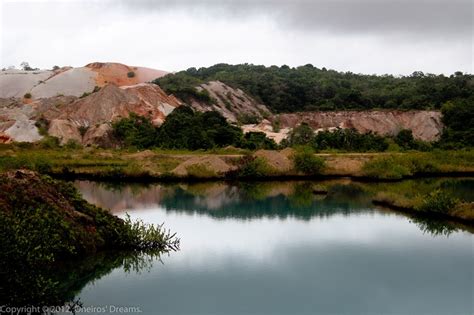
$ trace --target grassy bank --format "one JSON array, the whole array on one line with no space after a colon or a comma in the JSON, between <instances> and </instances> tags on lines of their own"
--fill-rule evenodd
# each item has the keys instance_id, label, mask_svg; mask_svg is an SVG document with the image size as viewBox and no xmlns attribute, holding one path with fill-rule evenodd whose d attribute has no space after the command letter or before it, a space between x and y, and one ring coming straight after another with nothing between
<instances>
[{"instance_id":1,"label":"grassy bank","mask_svg":"<svg viewBox=\"0 0 474 315\"><path fill-rule=\"evenodd\" d=\"M412 177L435 176L470 175L474 174L474 151L448 151L389 153L317 153L313 159L305 150L297 157L295 152L286 152L285 156L277 151L268 151L261 156L252 152L232 148L213 151L176 151L150 150L144 151L110 150L89 148L79 149L58 148L54 149L46 149L13 145L2 145L0 149L0 171L23 168L31 169L46 174L59 177L142 181L143 180L192 180L273 178L350 177L374 180L395 180ZM181 165L186 170L178 172L177 167ZM228 167L218 167L224 163ZM219 164L215 163L217 157Z\"/></svg>"},{"instance_id":2,"label":"grassy bank","mask_svg":"<svg viewBox=\"0 0 474 315\"><path fill-rule=\"evenodd\" d=\"M436 180L414 181L409 180L392 183L374 183L365 186L365 190L371 193L373 203L382 206L395 210L415 215L421 217L430 217L467 224L473 227L474 223L474 203L464 195L460 195L454 180L447 179L443 180Z\"/></svg>"},{"instance_id":3,"label":"grassy bank","mask_svg":"<svg viewBox=\"0 0 474 315\"><path fill-rule=\"evenodd\" d=\"M129 218L123 220L85 201L71 184L55 180L28 170L2 172L0 179L0 248L2 255L0 262L0 281L7 290L0 290L0 299L11 305L20 305L50 302L51 290L61 290L45 276L55 271L55 266L70 261L84 258L105 250L119 250L131 253L148 253L155 254L177 249L180 241L160 226L147 225L141 222L132 222ZM15 295L19 292L29 292L26 301ZM33 277L29 276L33 270L37 274Z\"/></svg>"}]
</instances>

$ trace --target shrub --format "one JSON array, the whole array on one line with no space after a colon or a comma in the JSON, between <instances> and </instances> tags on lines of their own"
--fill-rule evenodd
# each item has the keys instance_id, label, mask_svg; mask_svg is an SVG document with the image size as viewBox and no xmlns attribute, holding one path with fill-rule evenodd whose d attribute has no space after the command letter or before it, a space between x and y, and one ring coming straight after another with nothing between
<instances>
[{"instance_id":1,"label":"shrub","mask_svg":"<svg viewBox=\"0 0 474 315\"><path fill-rule=\"evenodd\" d=\"M412 175L410 168L399 164L394 158L390 156L391 157L379 157L369 161L364 164L363 169L363 174L369 177L385 179L400 179L406 176Z\"/></svg>"},{"instance_id":2,"label":"shrub","mask_svg":"<svg viewBox=\"0 0 474 315\"><path fill-rule=\"evenodd\" d=\"M425 212L435 212L439 213L448 214L459 202L459 200L455 198L451 195L441 189L437 189L424 197L421 204L417 206L417 210Z\"/></svg>"},{"instance_id":3,"label":"shrub","mask_svg":"<svg viewBox=\"0 0 474 315\"><path fill-rule=\"evenodd\" d=\"M238 116L237 118L239 122L240 123L244 125L251 124L258 124L261 120L262 119L258 116L254 114L248 113L243 113L239 115Z\"/></svg>"},{"instance_id":4,"label":"shrub","mask_svg":"<svg viewBox=\"0 0 474 315\"><path fill-rule=\"evenodd\" d=\"M293 157L293 161L295 170L304 174L310 175L314 175L319 174L325 165L325 161L321 158L314 155L314 152L310 149L305 148L305 149L295 153Z\"/></svg>"},{"instance_id":5,"label":"shrub","mask_svg":"<svg viewBox=\"0 0 474 315\"><path fill-rule=\"evenodd\" d=\"M385 138L371 132L361 134L356 129L337 129L333 131L325 131L319 132L314 136L313 147L318 150L336 149L338 150L362 152L370 151L381 152L386 150L389 146Z\"/></svg>"},{"instance_id":6,"label":"shrub","mask_svg":"<svg viewBox=\"0 0 474 315\"><path fill-rule=\"evenodd\" d=\"M402 148L406 150L413 149L415 149L415 141L413 135L412 130L407 129L403 129L396 135L394 139L395 143L399 145Z\"/></svg>"},{"instance_id":7,"label":"shrub","mask_svg":"<svg viewBox=\"0 0 474 315\"><path fill-rule=\"evenodd\" d=\"M244 178L260 178L266 176L271 171L270 167L264 159L259 157L255 157L250 155L248 155L241 158L238 162L237 177Z\"/></svg>"},{"instance_id":8,"label":"shrub","mask_svg":"<svg viewBox=\"0 0 474 315\"><path fill-rule=\"evenodd\" d=\"M130 113L130 116L117 121L112 124L113 132L114 136L124 145L128 147L132 146L141 149L148 148L152 147L155 143L156 138L157 134L157 129L153 125L150 118L146 117L140 116L134 113Z\"/></svg>"},{"instance_id":9,"label":"shrub","mask_svg":"<svg viewBox=\"0 0 474 315\"><path fill-rule=\"evenodd\" d=\"M27 99L31 99L32 98L32 94L30 93L26 93L25 95L24 93L24 98Z\"/></svg>"},{"instance_id":10,"label":"shrub","mask_svg":"<svg viewBox=\"0 0 474 315\"><path fill-rule=\"evenodd\" d=\"M265 133L261 132L249 132L244 135L242 142L240 146L245 149L253 150L262 149L273 150L277 148L277 144L271 139L267 138Z\"/></svg>"},{"instance_id":11,"label":"shrub","mask_svg":"<svg viewBox=\"0 0 474 315\"><path fill-rule=\"evenodd\" d=\"M294 128L289 136L289 142L291 146L300 145L308 145L313 141L314 133L313 129L306 123L302 123L302 124Z\"/></svg>"},{"instance_id":12,"label":"shrub","mask_svg":"<svg viewBox=\"0 0 474 315\"><path fill-rule=\"evenodd\" d=\"M127 213L124 222L126 234L124 238L127 242L128 247L138 250L146 251L155 250L170 251L179 249L180 240L176 237L176 233L171 233L170 231L163 228L163 224L159 225L148 224L140 220L132 221L129 215Z\"/></svg>"},{"instance_id":13,"label":"shrub","mask_svg":"<svg viewBox=\"0 0 474 315\"><path fill-rule=\"evenodd\" d=\"M82 146L77 140L71 139L63 146L67 149L78 149L82 148Z\"/></svg>"},{"instance_id":14,"label":"shrub","mask_svg":"<svg viewBox=\"0 0 474 315\"><path fill-rule=\"evenodd\" d=\"M50 149L59 148L60 146L60 142L58 138L57 137L49 136L45 136L39 143L39 147L45 149Z\"/></svg>"},{"instance_id":15,"label":"shrub","mask_svg":"<svg viewBox=\"0 0 474 315\"><path fill-rule=\"evenodd\" d=\"M82 125L78 127L78 130L82 138L83 137L84 137L90 127L91 126Z\"/></svg>"},{"instance_id":16,"label":"shrub","mask_svg":"<svg viewBox=\"0 0 474 315\"><path fill-rule=\"evenodd\" d=\"M51 172L52 170L52 165L50 161L45 157L40 157L42 156L38 157L37 157L35 161L33 163L33 170L37 171L39 173L43 174L47 174Z\"/></svg>"},{"instance_id":17,"label":"shrub","mask_svg":"<svg viewBox=\"0 0 474 315\"><path fill-rule=\"evenodd\" d=\"M42 116L35 122L35 125L38 129L39 134L43 136L47 136L48 134L49 125L49 121Z\"/></svg>"},{"instance_id":18,"label":"shrub","mask_svg":"<svg viewBox=\"0 0 474 315\"><path fill-rule=\"evenodd\" d=\"M130 78L136 77L135 76L135 72L131 71L127 73L127 77Z\"/></svg>"}]
</instances>

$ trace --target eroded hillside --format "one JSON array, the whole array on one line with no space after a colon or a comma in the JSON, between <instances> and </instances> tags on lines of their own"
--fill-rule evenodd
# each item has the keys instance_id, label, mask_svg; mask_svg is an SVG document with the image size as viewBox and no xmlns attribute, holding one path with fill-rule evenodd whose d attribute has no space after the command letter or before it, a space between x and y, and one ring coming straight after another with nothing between
<instances>
[{"instance_id":1,"label":"eroded hillside","mask_svg":"<svg viewBox=\"0 0 474 315\"><path fill-rule=\"evenodd\" d=\"M292 129L302 123L306 123L316 131L340 128L352 128L362 133L373 132L382 135L396 135L401 129L411 129L415 138L426 141L434 141L440 138L443 128L440 111L432 110L411 110L407 111L393 110L311 111L274 114L264 104L237 87L215 80L191 86L190 96L182 100L166 93L157 84L145 83L164 75L167 72L141 67L132 67L115 63L99 63L95 62L80 68L60 68L56 70L31 71L8 70L0 72L0 142L17 141L34 142L42 139L45 132L60 139L61 144L73 140L84 145L112 146L113 142L111 135L111 123L125 117L132 113L150 117L155 125L160 125L176 107L186 104L198 111L218 111L230 122L241 126L244 132L263 132L278 143L287 138ZM32 95L27 98L23 97L28 93Z\"/></svg>"}]
</instances>

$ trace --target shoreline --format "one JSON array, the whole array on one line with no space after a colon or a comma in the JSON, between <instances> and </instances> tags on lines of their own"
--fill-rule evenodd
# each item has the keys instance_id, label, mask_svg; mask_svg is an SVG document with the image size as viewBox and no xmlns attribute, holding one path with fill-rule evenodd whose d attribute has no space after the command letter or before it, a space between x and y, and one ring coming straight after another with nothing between
<instances>
[{"instance_id":1,"label":"shoreline","mask_svg":"<svg viewBox=\"0 0 474 315\"><path fill-rule=\"evenodd\" d=\"M413 207L401 206L396 204L396 202L392 202L385 200L379 200L375 199L371 201L375 206L379 206L387 209L417 218L425 218L443 221L452 222L464 225L473 229L474 232L474 219L468 219L448 214L430 211L418 211Z\"/></svg>"},{"instance_id":2,"label":"shoreline","mask_svg":"<svg viewBox=\"0 0 474 315\"><path fill-rule=\"evenodd\" d=\"M171 174L161 175L144 174L140 175L120 174L112 174L80 172L73 171L65 173L61 172L44 173L54 178L68 181L83 180L102 182L150 183L188 183L211 182L259 182L282 181L299 181L303 180L312 181L318 181L334 179L349 179L356 182L377 183L394 183L412 179L447 178L465 178L474 177L474 171L458 172L419 173L417 174L394 179L386 178L379 178L362 175L352 174L341 174L297 175L293 174L269 175L261 177L232 177L224 176L207 177L185 176L176 176Z\"/></svg>"}]
</instances>

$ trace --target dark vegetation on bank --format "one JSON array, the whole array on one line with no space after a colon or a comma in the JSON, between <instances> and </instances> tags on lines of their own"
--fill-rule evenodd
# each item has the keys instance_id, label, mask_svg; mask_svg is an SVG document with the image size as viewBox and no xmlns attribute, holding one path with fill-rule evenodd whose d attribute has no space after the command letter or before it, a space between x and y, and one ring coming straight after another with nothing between
<instances>
[{"instance_id":1,"label":"dark vegetation on bank","mask_svg":"<svg viewBox=\"0 0 474 315\"><path fill-rule=\"evenodd\" d=\"M195 111L189 107L185 106L181 106L174 110L160 127L154 127L149 118L131 114L129 118L125 118L118 121L113 124L114 134L123 147L135 147L139 149L145 149L155 147L166 149L186 149L191 150L221 148L228 146L234 146L242 148L276 148L276 143L267 139L263 133L263 138L254 137L252 134L244 136L242 130L236 126L230 125L220 113L213 111L201 113Z\"/></svg>"},{"instance_id":2,"label":"dark vegetation on bank","mask_svg":"<svg viewBox=\"0 0 474 315\"><path fill-rule=\"evenodd\" d=\"M364 75L317 68L309 64L304 66L293 68L286 66L279 67L275 66L268 67L249 64L232 65L224 64L219 64L206 68L191 68L187 70L165 76L154 81L168 92L176 95L186 101L191 97L211 100L208 96L202 96L194 87L212 80L219 80L233 87L240 88L267 106L274 112L289 112L322 110L375 109L441 109L446 102L456 102L470 99L471 103L474 92L472 75L457 72L450 76L427 74L418 71L409 76L378 75Z\"/></svg>"},{"instance_id":3,"label":"dark vegetation on bank","mask_svg":"<svg viewBox=\"0 0 474 315\"><path fill-rule=\"evenodd\" d=\"M178 249L180 240L161 226L148 225L139 221L133 222L129 218L123 220L98 207L92 205L85 201L70 183L58 181L30 171L20 170L1 174L0 185L0 249L2 256L0 263L1 301L9 305L35 305L35 303L46 303L51 296L51 291L61 290L58 283L53 283L42 275L54 272L55 267L73 259L83 258L105 250L124 251L131 253L149 253L156 254ZM20 287L32 294L25 294L26 301L22 298ZM25 279L25 275L31 275L31 270L37 271L37 276Z\"/></svg>"},{"instance_id":4,"label":"dark vegetation on bank","mask_svg":"<svg viewBox=\"0 0 474 315\"><path fill-rule=\"evenodd\" d=\"M288 147L309 146L316 151L336 150L342 152L382 152L389 151L393 152L413 150L424 151L429 151L436 148L459 148L472 146L471 132L464 132L467 127L457 122L462 118L447 116L446 136L436 143L430 143L416 140L410 130L401 130L395 137L381 136L371 132L363 134L353 129L338 129L331 131L314 132L311 127L304 123L293 129L288 138L278 145L261 132L252 132L244 134L240 128L229 124L221 114L214 111L201 113L184 106L178 108L169 115L161 127L155 127L149 118L132 114L127 118L121 119L113 124L114 136L123 148L148 149L152 148L198 150L208 150L217 148L234 147L250 150L267 149L282 149ZM474 114L463 113L464 119L471 119Z\"/></svg>"},{"instance_id":5,"label":"dark vegetation on bank","mask_svg":"<svg viewBox=\"0 0 474 315\"><path fill-rule=\"evenodd\" d=\"M460 198L455 195L457 192L452 186L455 181L449 179L438 183L435 181L428 181L422 184L412 181L407 181L383 185L383 184L370 186L369 190L374 194L372 200L374 204L390 208L402 212L410 214L415 218L424 217L429 217L440 220L445 220L463 223L473 227L474 225L474 203L471 196L468 201L466 198Z\"/></svg>"}]
</instances>

